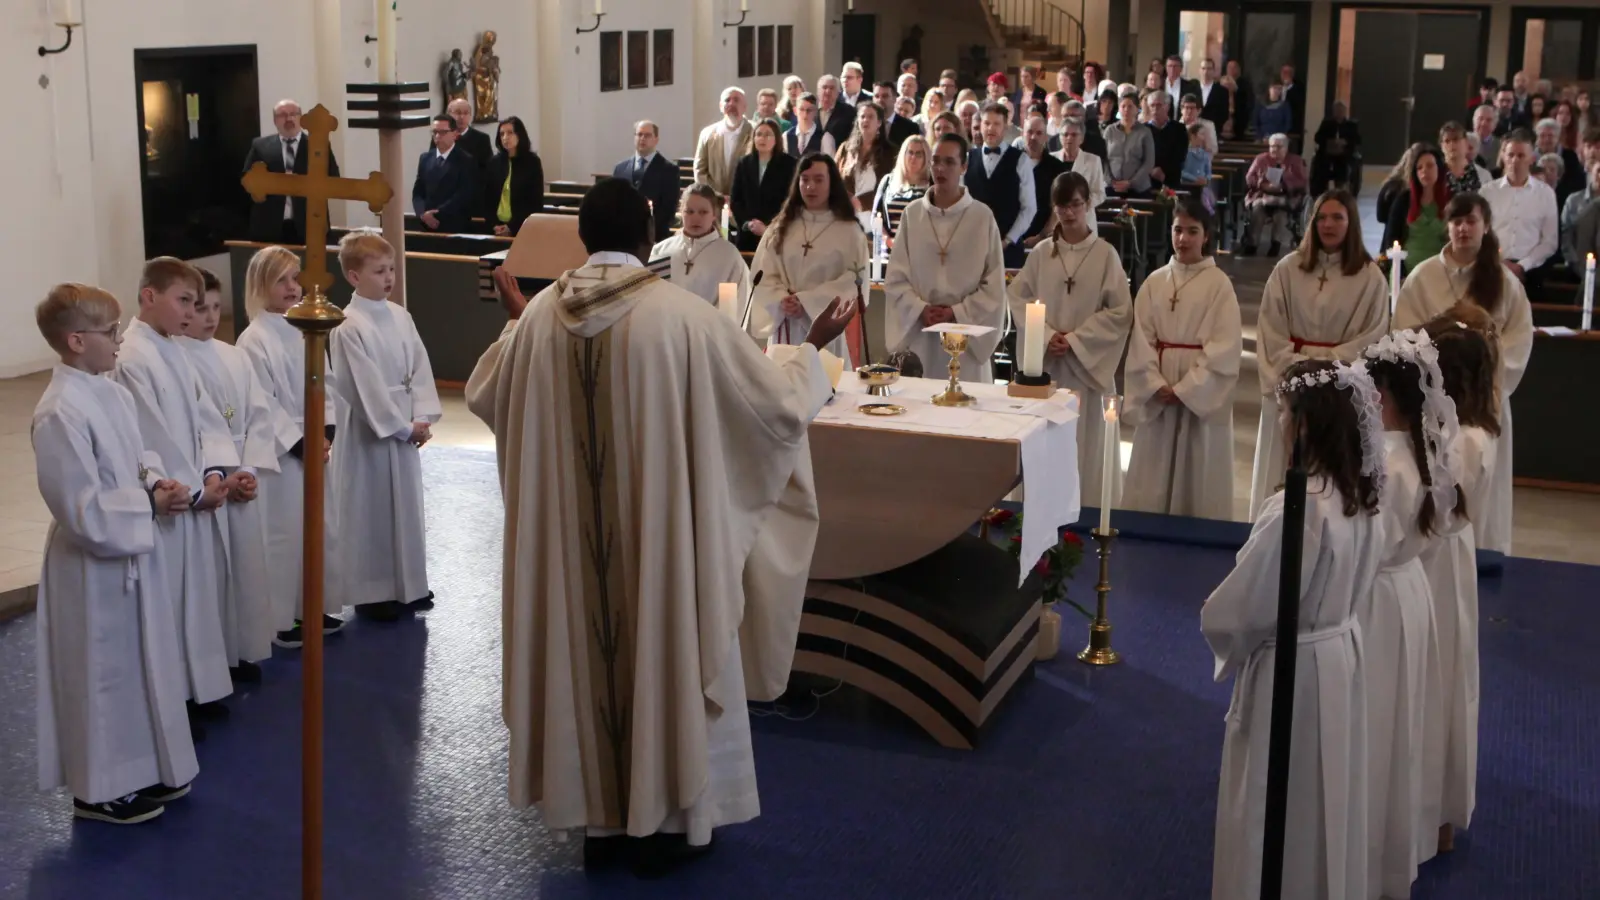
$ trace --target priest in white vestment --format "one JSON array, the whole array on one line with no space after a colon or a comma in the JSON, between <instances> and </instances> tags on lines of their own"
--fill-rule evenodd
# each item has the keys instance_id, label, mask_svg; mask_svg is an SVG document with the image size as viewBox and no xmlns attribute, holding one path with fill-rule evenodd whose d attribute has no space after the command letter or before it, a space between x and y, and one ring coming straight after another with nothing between
<instances>
[{"instance_id":1,"label":"priest in white vestment","mask_svg":"<svg viewBox=\"0 0 1600 900\"><path fill-rule=\"evenodd\" d=\"M1101 498L1105 447L1103 395L1116 392L1115 376L1127 344L1134 314L1127 277L1116 249L1090 232L1088 222L1093 221L1092 188L1084 177L1072 171L1057 177L1051 199L1058 225L1050 237L1037 245L1008 289L1012 322L1026 322L1026 304L1039 301L1045 305L1045 323L1050 332L1043 368L1062 387L1075 391L1079 397L1078 462L1083 497ZM1113 466L1112 505L1120 504L1123 485L1120 457Z\"/></svg>"},{"instance_id":2,"label":"priest in white vestment","mask_svg":"<svg viewBox=\"0 0 1600 900\"><path fill-rule=\"evenodd\" d=\"M551 829L586 828L585 866L630 861L637 872L658 873L705 850L714 827L748 821L759 814L746 699L772 699L787 683L818 520L806 435L808 424L831 394L817 349L835 339L855 312L851 302L820 310L806 343L779 364L765 357L724 315L641 267L652 228L645 199L625 181L607 181L590 190L580 208L580 232L592 257L528 304L508 276L496 281L512 321L479 362L465 390L469 408L494 430L505 506L503 715L510 731L510 797L516 807L536 804Z\"/></svg>"},{"instance_id":3,"label":"priest in white vestment","mask_svg":"<svg viewBox=\"0 0 1600 900\"><path fill-rule=\"evenodd\" d=\"M1388 282L1363 245L1355 201L1344 191L1324 195L1316 206L1299 248L1276 264L1263 290L1257 328L1256 357L1262 401L1251 487L1250 511L1253 518L1265 500L1281 487L1288 463L1278 422L1278 404L1274 394L1284 371L1301 359L1356 360L1362 349L1382 336L1388 328Z\"/></svg>"},{"instance_id":4,"label":"priest in white vestment","mask_svg":"<svg viewBox=\"0 0 1600 900\"><path fill-rule=\"evenodd\" d=\"M189 698L200 704L215 702L233 692L221 608L225 589L224 539L216 512L229 490L224 471L238 466L238 454L231 440L218 439L229 431L189 355L177 341L193 315L193 301L202 292L199 272L186 263L164 258L149 262L140 286L140 317L129 323L113 377L132 393L145 445L159 456L163 475L197 490L191 513L157 519L156 526L174 607L175 627Z\"/></svg>"},{"instance_id":5,"label":"priest in white vestment","mask_svg":"<svg viewBox=\"0 0 1600 900\"><path fill-rule=\"evenodd\" d=\"M1125 373L1126 421L1136 426L1125 486L1124 507L1142 511L1225 520L1233 516L1233 394L1238 378L1242 348L1241 314L1231 281L1201 249L1210 234L1210 216L1199 206L1182 201L1174 218L1174 255L1172 261L1146 278L1137 297Z\"/></svg>"},{"instance_id":6,"label":"priest in white vestment","mask_svg":"<svg viewBox=\"0 0 1600 900\"><path fill-rule=\"evenodd\" d=\"M1446 214L1458 213L1463 227L1451 228L1451 241L1440 254L1420 263L1404 280L1394 318L1394 328L1416 328L1462 302L1478 305L1491 315L1499 331L1500 429L1492 486L1487 495L1487 508L1468 508L1474 521L1477 548L1503 554L1511 553L1513 494L1513 428L1511 399L1525 371L1533 346L1533 326L1530 302L1520 281L1500 264L1498 245L1490 246L1485 236L1489 225L1488 204L1475 194L1460 194L1448 205ZM1499 265L1503 275L1497 297L1485 298L1477 296L1472 286L1474 269L1481 257L1486 265Z\"/></svg>"},{"instance_id":7,"label":"priest in white vestment","mask_svg":"<svg viewBox=\"0 0 1600 900\"><path fill-rule=\"evenodd\" d=\"M992 383L991 358L1003 335L1006 312L1005 268L1000 234L990 207L974 200L963 185L968 153L965 139L947 134L932 147L933 189L906 207L890 254L885 285L885 345L890 352L913 351L930 371L947 357L938 334L923 330L937 324L954 323L991 327L989 334L968 338L960 360L960 378L967 382Z\"/></svg>"},{"instance_id":8,"label":"priest in white vestment","mask_svg":"<svg viewBox=\"0 0 1600 900\"><path fill-rule=\"evenodd\" d=\"M783 209L763 234L751 266L751 272L763 274L753 300L774 324L767 344L802 344L814 319L836 298L849 300L865 293L869 250L867 237L858 224L849 193L831 157L810 154L801 161ZM852 358L843 335L825 349L853 366L861 362Z\"/></svg>"},{"instance_id":9,"label":"priest in white vestment","mask_svg":"<svg viewBox=\"0 0 1600 900\"><path fill-rule=\"evenodd\" d=\"M656 243L650 251L648 261L670 260L670 278L673 283L708 302L735 322L741 321L745 302L749 296L750 271L737 247L721 235L716 225L723 199L707 185L697 183L685 191L681 205L682 231ZM724 302L721 289L724 284L735 285L731 298ZM765 324L752 315L752 331Z\"/></svg>"}]
</instances>

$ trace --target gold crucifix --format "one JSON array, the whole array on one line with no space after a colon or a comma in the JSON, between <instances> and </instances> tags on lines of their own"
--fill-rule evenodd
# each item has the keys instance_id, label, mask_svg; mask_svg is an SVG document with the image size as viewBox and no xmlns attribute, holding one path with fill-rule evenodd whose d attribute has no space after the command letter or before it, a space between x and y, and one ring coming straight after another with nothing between
<instances>
[{"instance_id":1,"label":"gold crucifix","mask_svg":"<svg viewBox=\"0 0 1600 900\"><path fill-rule=\"evenodd\" d=\"M302 124L308 136L308 162L306 175L269 172L265 162L256 162L240 181L256 203L264 202L269 195L305 198L307 208L305 262L299 279L307 297L327 291L334 284L326 262L326 236L328 228L328 201L335 199L364 201L373 213L379 213L393 196L393 191L379 172L372 172L365 180L331 177L328 173L330 155L329 135L338 128L338 120L320 103L302 117Z\"/></svg>"}]
</instances>

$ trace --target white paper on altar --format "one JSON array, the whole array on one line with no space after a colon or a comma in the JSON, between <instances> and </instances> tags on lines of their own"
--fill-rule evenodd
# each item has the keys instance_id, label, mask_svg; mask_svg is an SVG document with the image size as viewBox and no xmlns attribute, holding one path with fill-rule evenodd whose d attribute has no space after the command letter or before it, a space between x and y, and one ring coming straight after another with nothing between
<instances>
[{"instance_id":1,"label":"white paper on altar","mask_svg":"<svg viewBox=\"0 0 1600 900\"><path fill-rule=\"evenodd\" d=\"M1019 442L1022 479L1027 488L1018 581L1024 580L1036 561L1055 545L1060 528L1078 521L1082 509L1077 459L1077 395L1065 390L1045 401L1010 398L1004 385L964 383L962 387L979 401L975 407L955 408L934 406L930 399L945 387L943 379L901 378L890 397L869 396L858 378L846 377L839 383L835 396L815 419L821 423L895 431L949 435L988 440L1006 440ZM860 411L861 403L890 402L907 408L907 414L891 417L873 416ZM1055 421L1065 410L1065 421Z\"/></svg>"}]
</instances>

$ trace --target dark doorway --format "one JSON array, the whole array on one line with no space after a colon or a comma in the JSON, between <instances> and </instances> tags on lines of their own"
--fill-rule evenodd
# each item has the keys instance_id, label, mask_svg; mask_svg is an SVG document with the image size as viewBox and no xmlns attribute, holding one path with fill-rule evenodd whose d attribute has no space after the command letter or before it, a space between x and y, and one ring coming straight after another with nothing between
<instances>
[{"instance_id":1,"label":"dark doorway","mask_svg":"<svg viewBox=\"0 0 1600 900\"><path fill-rule=\"evenodd\" d=\"M1387 166L1398 161L1410 144L1421 141L1436 142L1440 126L1451 121L1464 122L1466 107L1482 74L1486 33L1484 12L1477 9L1398 9L1336 8L1334 41L1337 48L1330 98L1346 102L1351 117L1360 120L1365 162ZM1389 61L1382 65L1371 65L1372 60Z\"/></svg>"},{"instance_id":2,"label":"dark doorway","mask_svg":"<svg viewBox=\"0 0 1600 900\"><path fill-rule=\"evenodd\" d=\"M1228 60L1237 60L1251 93L1251 105L1264 101L1268 85L1279 78L1284 65L1294 66L1297 85L1304 85L1310 39L1310 5L1240 0L1187 0L1167 4L1165 18L1167 54L1176 53L1185 59L1185 78L1199 78L1199 62L1210 57L1221 71ZM1147 63L1157 61L1135 60L1135 81L1142 83Z\"/></svg>"},{"instance_id":3,"label":"dark doorway","mask_svg":"<svg viewBox=\"0 0 1600 900\"><path fill-rule=\"evenodd\" d=\"M868 90L876 77L875 59L876 43L876 16L869 14L846 14L843 18L842 43L842 58L841 63L855 61L861 65L866 75L866 83L862 86Z\"/></svg>"},{"instance_id":4,"label":"dark doorway","mask_svg":"<svg viewBox=\"0 0 1600 900\"><path fill-rule=\"evenodd\" d=\"M1508 73L1527 71L1530 80L1549 79L1557 85L1593 80L1600 64L1600 10L1580 7L1519 7L1512 9L1511 40L1508 57Z\"/></svg>"},{"instance_id":5,"label":"dark doorway","mask_svg":"<svg viewBox=\"0 0 1600 900\"><path fill-rule=\"evenodd\" d=\"M140 163L146 259L167 254L188 260L223 252L223 240L245 236L250 203L240 184L241 166L260 127L256 51L253 46L135 50L135 85L138 111Z\"/></svg>"}]
</instances>

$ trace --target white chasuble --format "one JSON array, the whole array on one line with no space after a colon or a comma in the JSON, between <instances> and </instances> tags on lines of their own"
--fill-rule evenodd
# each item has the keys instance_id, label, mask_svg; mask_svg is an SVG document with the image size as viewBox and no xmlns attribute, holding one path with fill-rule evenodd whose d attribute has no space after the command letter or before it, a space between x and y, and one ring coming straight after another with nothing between
<instances>
[{"instance_id":1,"label":"white chasuble","mask_svg":"<svg viewBox=\"0 0 1600 900\"><path fill-rule=\"evenodd\" d=\"M922 315L930 305L949 307L957 323L992 327L994 331L979 337L970 337L960 359L960 380L983 383L993 382L991 358L1004 333L1006 302L1005 269L1000 235L989 207L976 201L963 189L960 199L947 210L935 206L931 192L906 206L888 262L885 284L885 346L892 352L905 350L916 353L928 372L943 368L950 358L942 347L939 334L925 332Z\"/></svg>"},{"instance_id":2,"label":"white chasuble","mask_svg":"<svg viewBox=\"0 0 1600 900\"><path fill-rule=\"evenodd\" d=\"M1043 369L1062 387L1076 391L1079 397L1078 458L1082 495L1098 503L1102 495L1105 429L1102 395L1115 392L1115 375L1127 344L1134 314L1127 276L1115 247L1092 236L1075 245L1052 237L1035 248L1008 289L1012 321L1018 323L1019 333L1025 326L1025 305L1036 300L1044 303L1047 331L1067 335L1068 351L1058 356L1046 350ZM1120 505L1123 485L1120 457L1113 467L1112 505Z\"/></svg>"},{"instance_id":3,"label":"white chasuble","mask_svg":"<svg viewBox=\"0 0 1600 900\"><path fill-rule=\"evenodd\" d=\"M188 354L175 338L163 336L137 318L128 324L114 376L133 395L143 441L159 456L163 473L197 493L203 489L205 474L235 467L240 462L227 427ZM217 510L158 517L155 528L165 556L164 565L174 603L173 611L189 696L199 704L218 700L233 692L223 620L226 573L225 537Z\"/></svg>"},{"instance_id":4,"label":"white chasuble","mask_svg":"<svg viewBox=\"0 0 1600 900\"><path fill-rule=\"evenodd\" d=\"M255 503L260 504L269 566L267 583L274 631L289 630L300 615L302 598L303 514L304 467L302 459L293 454L303 440L305 385L305 346L303 334L287 322L282 313L257 312L236 342L249 360L269 406L277 468L258 470L259 493ZM333 391L328 388L324 422L334 424ZM330 376L324 385L333 385Z\"/></svg>"},{"instance_id":5,"label":"white chasuble","mask_svg":"<svg viewBox=\"0 0 1600 900\"><path fill-rule=\"evenodd\" d=\"M271 656L271 638L275 631L264 518L259 473L278 469L274 423L271 409L246 353L238 348L215 340L201 341L184 338L179 340L191 356L212 400L229 429L227 437L235 447L242 468L252 469L258 477L257 499L246 502L229 502L219 511L227 546L227 578L223 608L224 631L230 659L257 662Z\"/></svg>"},{"instance_id":6,"label":"white chasuble","mask_svg":"<svg viewBox=\"0 0 1600 900\"><path fill-rule=\"evenodd\" d=\"M1346 517L1338 490L1319 477L1308 485L1304 533L1282 896L1310 900L1367 900L1366 685L1370 683L1354 607L1369 591L1384 547L1382 518L1362 512ZM1208 599L1201 612L1201 630L1216 656L1215 679L1235 678L1226 721L1217 812L1212 897L1242 899L1259 897L1283 530L1283 497L1280 491L1266 501L1233 570Z\"/></svg>"},{"instance_id":7,"label":"white chasuble","mask_svg":"<svg viewBox=\"0 0 1600 900\"><path fill-rule=\"evenodd\" d=\"M750 270L737 248L713 230L707 235L694 239L680 233L656 244L650 254L651 260L671 258L671 282L707 301L737 323L741 320L750 285ZM718 302L720 285L725 283L736 285L734 302L725 306ZM752 314L752 329L757 326L757 317Z\"/></svg>"},{"instance_id":8,"label":"white chasuble","mask_svg":"<svg viewBox=\"0 0 1600 900\"><path fill-rule=\"evenodd\" d=\"M158 454L145 449L133 400L126 389L110 379L58 365L32 417L32 437L40 492L54 519L47 537L39 585L36 620L38 772L41 791L65 785L77 799L90 803L108 802L157 783L185 785L199 772L185 711L186 687L172 598L163 569L163 545L157 536L149 490L164 474Z\"/></svg>"},{"instance_id":9,"label":"white chasuble","mask_svg":"<svg viewBox=\"0 0 1600 900\"><path fill-rule=\"evenodd\" d=\"M435 423L443 416L428 356L408 311L391 302L352 296L344 323L332 333L331 349L336 397L336 435L330 462L330 580L342 601L355 605L389 601L410 603L429 595L425 555L423 490L419 448L409 441L413 422Z\"/></svg>"},{"instance_id":10,"label":"white chasuble","mask_svg":"<svg viewBox=\"0 0 1600 900\"><path fill-rule=\"evenodd\" d=\"M1423 786L1424 812L1432 814L1436 824L1450 823L1462 829L1470 826L1474 809L1477 763L1479 698L1479 637L1478 588L1473 517L1487 504L1496 464L1496 438L1477 426L1462 426L1457 439L1453 475L1467 499L1467 519L1450 516L1448 530L1424 549L1421 559L1433 594L1434 619L1438 637L1440 682L1443 692L1442 701L1426 710L1426 743L1441 754L1443 764L1429 771L1430 781Z\"/></svg>"},{"instance_id":11,"label":"white chasuble","mask_svg":"<svg viewBox=\"0 0 1600 900\"><path fill-rule=\"evenodd\" d=\"M1425 491L1408 435L1386 432L1387 476L1380 504L1385 536L1383 558L1371 590L1356 606L1364 641L1367 713L1368 897L1408 897L1423 855L1419 849L1437 847L1437 822L1420 827L1425 766L1437 766L1438 760L1424 760L1425 708L1430 691L1438 688L1436 637L1431 589L1419 557L1431 539L1420 532L1417 519ZM1448 516L1443 510L1435 520L1442 523Z\"/></svg>"},{"instance_id":12,"label":"white chasuble","mask_svg":"<svg viewBox=\"0 0 1600 900\"><path fill-rule=\"evenodd\" d=\"M1134 320L1125 370L1126 420L1135 426L1123 506L1134 510L1224 520L1233 517L1233 394L1238 378L1242 348L1240 311L1231 282L1209 256L1190 266L1174 260L1147 277L1134 304ZM1176 402L1165 403L1155 396L1162 387L1172 388Z\"/></svg>"},{"instance_id":13,"label":"white chasuble","mask_svg":"<svg viewBox=\"0 0 1600 900\"><path fill-rule=\"evenodd\" d=\"M1504 268L1501 300L1491 315L1499 330L1500 435L1497 442L1495 475L1484 507L1468 509L1474 523L1477 548L1508 555L1511 551L1513 496L1513 430L1511 397L1523 376L1533 345L1533 326L1530 302L1521 283ZM1421 263L1404 280L1393 324L1394 329L1415 328L1448 311L1459 302L1474 302L1467 293L1472 271L1448 260L1448 250Z\"/></svg>"},{"instance_id":14,"label":"white chasuble","mask_svg":"<svg viewBox=\"0 0 1600 900\"><path fill-rule=\"evenodd\" d=\"M1250 508L1252 517L1267 497L1280 489L1288 466L1278 419L1279 409L1275 391L1287 368L1304 359L1354 361L1363 349L1384 335L1388 328L1388 282L1375 264L1368 263L1354 276L1343 274L1341 254L1319 252L1312 272L1304 271L1298 251L1278 261L1263 290L1257 329L1256 357L1262 401L1252 478Z\"/></svg>"},{"instance_id":15,"label":"white chasuble","mask_svg":"<svg viewBox=\"0 0 1600 900\"><path fill-rule=\"evenodd\" d=\"M769 227L761 238L750 271L764 273L760 284L755 290L755 301L773 324L767 339L768 344L803 344L813 321L836 296L847 301L860 293L865 301L869 242L854 218L836 219L830 210L817 213L802 211L784 223L781 247L778 226ZM853 367L861 363L851 356L843 335L824 348ZM784 297L794 295L804 309L796 316L786 316L781 308Z\"/></svg>"},{"instance_id":16,"label":"white chasuble","mask_svg":"<svg viewBox=\"0 0 1600 900\"><path fill-rule=\"evenodd\" d=\"M503 715L510 732L510 797L515 806L538 805L548 828L618 829L635 836L684 831L693 845L708 842L711 827L749 820L760 814L745 701L775 698L787 683L818 520L807 439L807 425L831 394L816 350L803 346L780 365L767 358L728 320L698 298L634 266L590 265L573 271L535 298L481 358L466 388L468 407L494 430L505 506Z\"/></svg>"}]
</instances>

